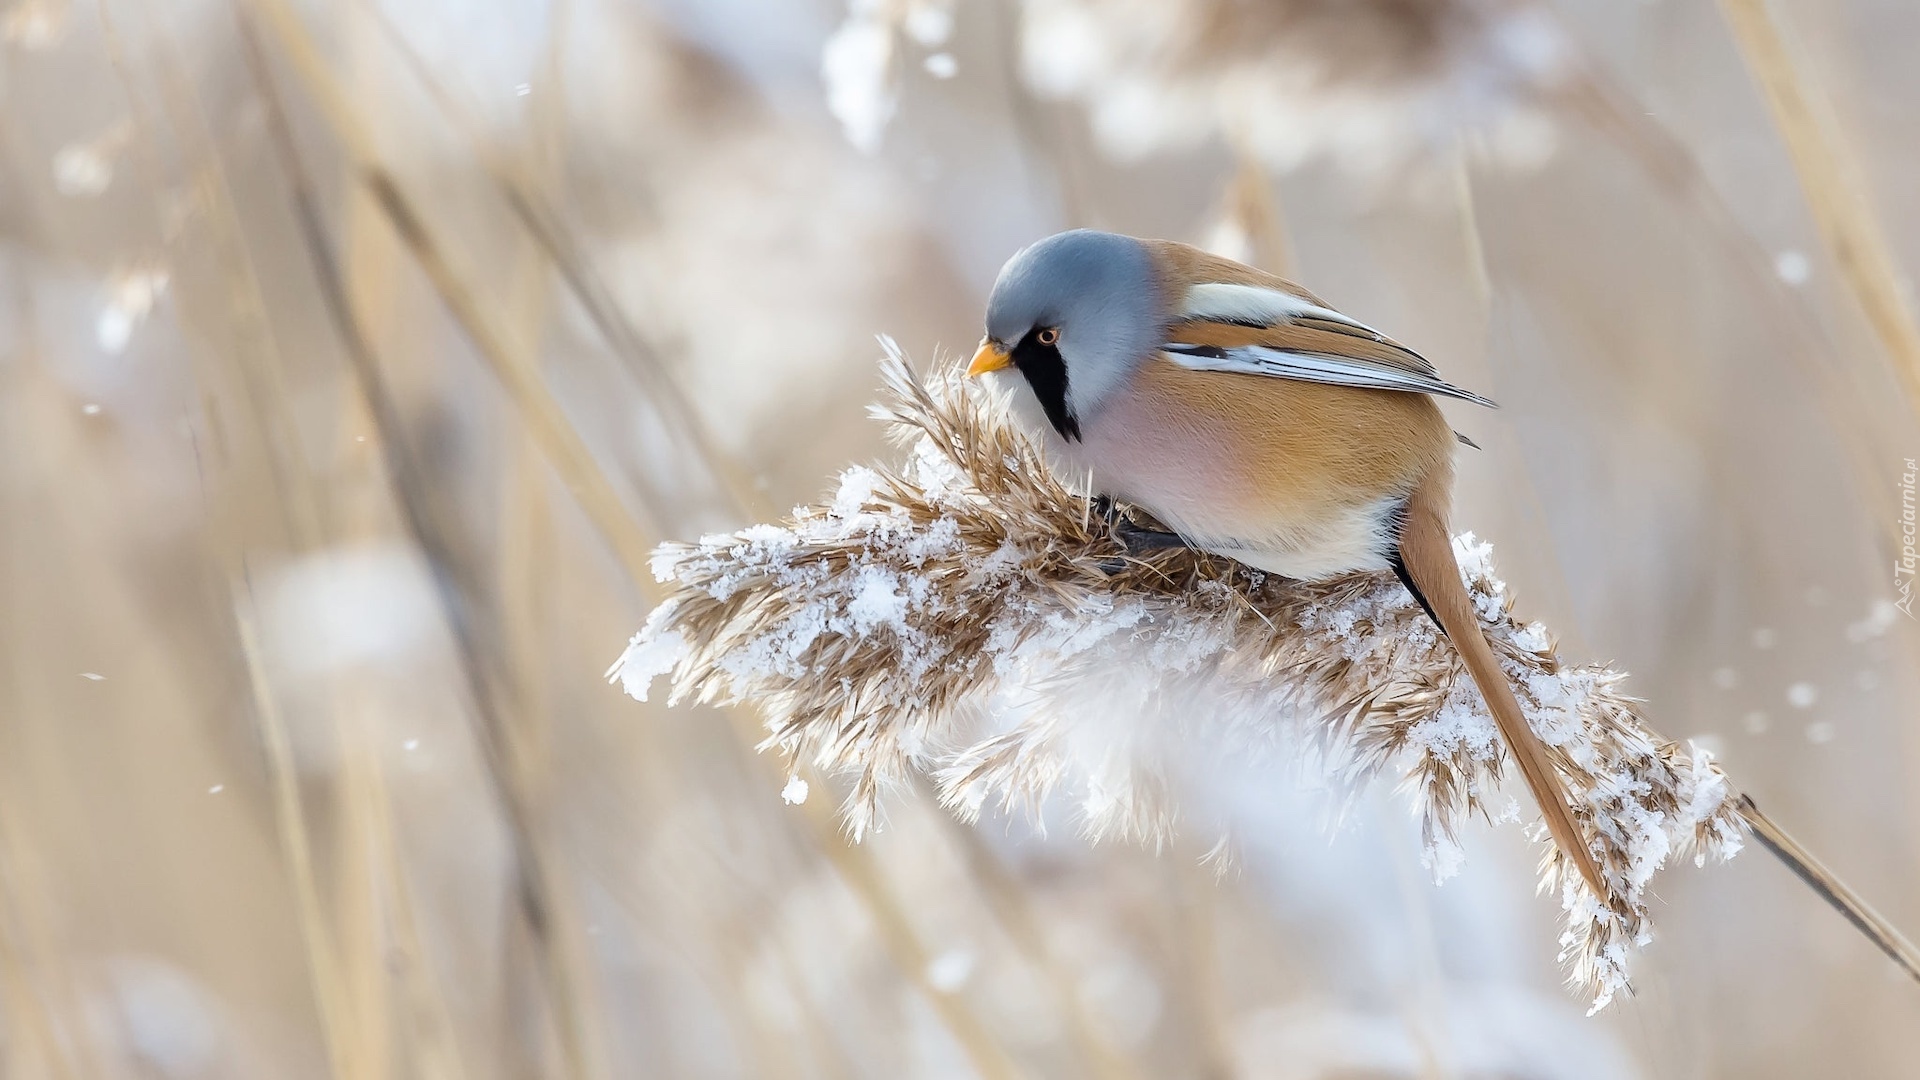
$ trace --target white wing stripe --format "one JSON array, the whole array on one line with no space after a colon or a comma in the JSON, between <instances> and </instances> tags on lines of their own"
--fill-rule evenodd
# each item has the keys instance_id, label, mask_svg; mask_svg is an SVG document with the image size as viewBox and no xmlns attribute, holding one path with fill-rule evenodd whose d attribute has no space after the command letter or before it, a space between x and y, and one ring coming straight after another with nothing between
<instances>
[{"instance_id":1,"label":"white wing stripe","mask_svg":"<svg viewBox=\"0 0 1920 1080\"><path fill-rule=\"evenodd\" d=\"M1191 286L1183 299L1181 317L1265 326L1304 318L1309 318L1351 326L1379 339L1379 332L1338 312L1279 290L1249 285L1217 283L1204 283Z\"/></svg>"},{"instance_id":2,"label":"white wing stripe","mask_svg":"<svg viewBox=\"0 0 1920 1080\"><path fill-rule=\"evenodd\" d=\"M1434 394L1452 397L1489 407L1496 407L1493 401L1433 377L1406 370L1356 359L1251 346L1228 348L1171 343L1161 348L1170 359L1192 370L1229 372L1260 375L1323 384Z\"/></svg>"}]
</instances>

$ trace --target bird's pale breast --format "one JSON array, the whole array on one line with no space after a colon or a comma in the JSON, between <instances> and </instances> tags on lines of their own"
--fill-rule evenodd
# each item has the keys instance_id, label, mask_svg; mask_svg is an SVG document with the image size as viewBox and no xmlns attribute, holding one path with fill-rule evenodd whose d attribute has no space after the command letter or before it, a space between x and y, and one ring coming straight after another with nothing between
<instances>
[{"instance_id":1,"label":"bird's pale breast","mask_svg":"<svg viewBox=\"0 0 1920 1080\"><path fill-rule=\"evenodd\" d=\"M1438 407L1425 395L1329 386L1243 374L1191 371L1158 356L1148 362L1091 417L1082 418L1082 442L1070 444L1048 430L1049 442L1067 477L1151 512L1197 545L1290 577L1311 578L1385 566L1382 530L1393 509L1421 480L1450 467L1453 439Z\"/></svg>"}]
</instances>

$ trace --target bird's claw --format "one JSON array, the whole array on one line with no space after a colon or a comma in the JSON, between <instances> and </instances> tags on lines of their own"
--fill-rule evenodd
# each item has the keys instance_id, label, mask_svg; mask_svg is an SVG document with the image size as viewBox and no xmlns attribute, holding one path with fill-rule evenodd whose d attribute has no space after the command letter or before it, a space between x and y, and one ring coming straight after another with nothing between
<instances>
[{"instance_id":1,"label":"bird's claw","mask_svg":"<svg viewBox=\"0 0 1920 1080\"><path fill-rule=\"evenodd\" d=\"M1185 540L1175 533L1142 527L1134 522L1120 505L1107 495L1095 495L1089 501L1090 512L1107 524L1110 538L1131 558L1153 551L1190 547ZM1100 568L1109 574L1116 573L1124 566L1124 560L1105 560Z\"/></svg>"},{"instance_id":2,"label":"bird's claw","mask_svg":"<svg viewBox=\"0 0 1920 1080\"><path fill-rule=\"evenodd\" d=\"M1110 536L1131 557L1154 551L1187 548L1188 544L1176 533L1144 528L1123 516L1117 516L1110 522Z\"/></svg>"}]
</instances>

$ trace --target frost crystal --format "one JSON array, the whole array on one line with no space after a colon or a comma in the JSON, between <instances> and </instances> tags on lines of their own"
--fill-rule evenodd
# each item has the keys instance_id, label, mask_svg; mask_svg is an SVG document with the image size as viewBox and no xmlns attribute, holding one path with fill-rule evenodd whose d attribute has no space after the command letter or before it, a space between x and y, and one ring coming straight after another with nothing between
<instances>
[{"instance_id":1,"label":"frost crystal","mask_svg":"<svg viewBox=\"0 0 1920 1080\"><path fill-rule=\"evenodd\" d=\"M781 792L781 797L784 802L790 805L804 804L809 794L809 785L805 780L797 776L793 776L788 779Z\"/></svg>"},{"instance_id":2,"label":"frost crystal","mask_svg":"<svg viewBox=\"0 0 1920 1080\"><path fill-rule=\"evenodd\" d=\"M874 410L911 448L905 469L849 469L829 504L797 509L792 520L660 549L653 566L670 593L609 674L642 699L657 675L669 678L673 699L754 704L767 717L768 746L854 781L847 812L856 837L874 824L881 791L915 770L933 779L946 806L971 819L990 802L1031 809L1056 796L1075 804L1085 833L1158 844L1179 830L1224 831L1230 822L1208 796L1253 761L1314 761L1350 787L1382 774L1399 777L1423 826L1426 868L1443 880L1465 859L1459 828L1470 818L1533 819L1500 790L1506 750L1459 658L1390 575L1359 574L1317 583L1285 581L1189 550L1129 559L1080 500L1049 474L1038 450L1001 420L998 404L950 373L923 386L888 342L890 400ZM1613 895L1596 899L1543 835L1543 881L1565 908L1564 956L1601 1007L1626 985L1628 953L1651 939L1646 903L1654 874L1677 855L1730 858L1743 837L1732 788L1705 751L1666 740L1647 728L1610 668L1562 664L1544 627L1516 620L1486 544L1462 535L1455 550L1486 631L1565 784Z\"/></svg>"},{"instance_id":3,"label":"frost crystal","mask_svg":"<svg viewBox=\"0 0 1920 1080\"><path fill-rule=\"evenodd\" d=\"M169 286L170 276L164 268L150 265L138 265L116 270L107 283L106 297L96 319L96 341L105 352L117 354L125 350L137 325L146 320Z\"/></svg>"},{"instance_id":4,"label":"frost crystal","mask_svg":"<svg viewBox=\"0 0 1920 1080\"><path fill-rule=\"evenodd\" d=\"M55 185L60 194L73 197L93 197L104 193L110 185L113 177L112 161L97 146L88 144L66 146L56 153L52 165Z\"/></svg>"}]
</instances>

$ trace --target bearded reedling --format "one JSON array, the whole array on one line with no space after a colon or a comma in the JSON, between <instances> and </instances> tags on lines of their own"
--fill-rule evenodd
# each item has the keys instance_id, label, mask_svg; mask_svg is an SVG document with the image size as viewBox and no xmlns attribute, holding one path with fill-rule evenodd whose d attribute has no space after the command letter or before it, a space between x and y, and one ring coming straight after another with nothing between
<instances>
[{"instance_id":1,"label":"bearded reedling","mask_svg":"<svg viewBox=\"0 0 1920 1080\"><path fill-rule=\"evenodd\" d=\"M1315 581L1357 571L1392 569L1459 652L1563 854L1603 903L1612 897L1588 847L1545 746L1530 727L1481 626L1454 559L1448 522L1456 438L1432 398L1444 395L1488 406L1491 401L1442 381L1430 362L1288 281L1179 243L1079 230L1051 236L1017 253L1003 269L989 299L985 336L967 373L1003 373L1016 419L1041 443L1058 475L1087 485L1086 494L1144 509L1172 532L1147 530L1114 513L1115 534L1130 547L1191 546L1285 577Z\"/></svg>"}]
</instances>

